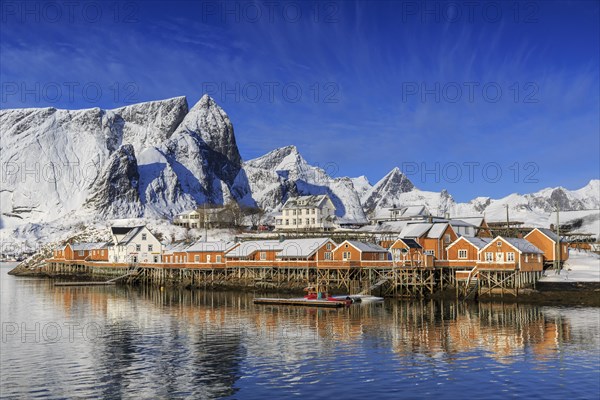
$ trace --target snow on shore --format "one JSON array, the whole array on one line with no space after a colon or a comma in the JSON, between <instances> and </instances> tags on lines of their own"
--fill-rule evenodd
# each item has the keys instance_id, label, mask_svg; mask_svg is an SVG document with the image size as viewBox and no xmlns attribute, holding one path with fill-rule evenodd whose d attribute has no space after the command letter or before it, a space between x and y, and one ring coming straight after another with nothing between
<instances>
[{"instance_id":1,"label":"snow on shore","mask_svg":"<svg viewBox=\"0 0 600 400\"><path fill-rule=\"evenodd\" d=\"M544 275L541 281L546 282L600 282L600 256L594 253L583 251L570 249L569 254L569 258L565 263L564 268L558 276L554 270L547 270Z\"/></svg>"}]
</instances>

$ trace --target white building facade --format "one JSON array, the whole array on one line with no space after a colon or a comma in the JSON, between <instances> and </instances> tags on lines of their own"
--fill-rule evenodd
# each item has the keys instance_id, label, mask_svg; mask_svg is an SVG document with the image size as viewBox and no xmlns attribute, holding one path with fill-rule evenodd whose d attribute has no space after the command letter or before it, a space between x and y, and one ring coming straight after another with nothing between
<instances>
[{"instance_id":1,"label":"white building facade","mask_svg":"<svg viewBox=\"0 0 600 400\"><path fill-rule=\"evenodd\" d=\"M335 212L336 208L330 198L326 195L315 195L311 196L302 196L288 199L282 208L281 214L276 216L275 221L275 229L283 231L306 230L331 230L337 228Z\"/></svg>"},{"instance_id":2,"label":"white building facade","mask_svg":"<svg viewBox=\"0 0 600 400\"><path fill-rule=\"evenodd\" d=\"M109 262L120 263L160 263L162 260L162 243L144 226L137 226L135 227L111 227L112 244L108 246L108 250Z\"/></svg>"}]
</instances>

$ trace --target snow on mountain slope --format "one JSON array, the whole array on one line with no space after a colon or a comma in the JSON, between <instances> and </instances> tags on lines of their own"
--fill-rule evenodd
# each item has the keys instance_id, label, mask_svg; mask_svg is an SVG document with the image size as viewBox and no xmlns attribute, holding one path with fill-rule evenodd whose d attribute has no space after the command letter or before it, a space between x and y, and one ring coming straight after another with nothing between
<instances>
[{"instance_id":1,"label":"snow on mountain slope","mask_svg":"<svg viewBox=\"0 0 600 400\"><path fill-rule=\"evenodd\" d=\"M416 187L411 182L397 167L393 169L370 189L366 191L361 199L363 205L366 210L371 211L377 209L388 208L392 207L396 204L395 201L399 199L401 194L409 192Z\"/></svg>"},{"instance_id":2,"label":"snow on mountain slope","mask_svg":"<svg viewBox=\"0 0 600 400\"><path fill-rule=\"evenodd\" d=\"M76 216L85 214L100 217L168 216L204 201L223 203L231 197L248 204L253 204L249 186L241 170L241 159L237 148L232 124L225 112L209 96L204 96L190 111L185 97L142 103L111 110L95 108L75 111L50 108L0 110L2 183L0 190L0 229L15 227L29 223L44 223L66 217L74 220Z\"/></svg>"},{"instance_id":3,"label":"snow on mountain slope","mask_svg":"<svg viewBox=\"0 0 600 400\"><path fill-rule=\"evenodd\" d=\"M557 203L561 210L578 210L586 215L572 215L572 221L580 231L598 230L600 202L600 180L593 180L582 189L571 191L561 188L547 188L531 194L512 194L501 199L478 197L467 203L456 203L448 191L428 192L417 189L399 169L395 168L373 186L364 175L357 178L331 177L321 168L309 165L294 145L274 150L263 156L243 163L237 146L232 123L223 109L205 94L190 110L185 97L142 103L116 109L59 110L51 108L0 110L0 163L2 170L0 193L0 240L26 239L36 242L91 224L122 218L143 218L167 223L174 214L206 202L221 204L232 199L246 205L258 205L270 213L279 211L288 197L307 194L328 194L337 208L336 213L340 220L366 221L365 215L394 206L425 205L436 215L466 216L484 214L488 221L505 221L507 204L511 220L519 220L535 226L547 226L552 222L551 213Z\"/></svg>"},{"instance_id":4,"label":"snow on mountain slope","mask_svg":"<svg viewBox=\"0 0 600 400\"><path fill-rule=\"evenodd\" d=\"M336 215L343 220L349 220L361 222L367 221L357 193L350 178L331 178L323 169L309 165L300 154L295 146L288 146L274 150L263 156L244 163L244 170L250 183L252 194L258 205L269 212L278 211L288 198L298 195L321 194L328 194L336 208Z\"/></svg>"}]
</instances>

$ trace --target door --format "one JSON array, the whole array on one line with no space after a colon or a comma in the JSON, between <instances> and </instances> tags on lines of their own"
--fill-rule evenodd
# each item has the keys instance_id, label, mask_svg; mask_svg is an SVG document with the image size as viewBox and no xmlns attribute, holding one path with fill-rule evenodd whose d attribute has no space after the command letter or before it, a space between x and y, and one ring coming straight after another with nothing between
<instances>
[{"instance_id":1,"label":"door","mask_svg":"<svg viewBox=\"0 0 600 400\"><path fill-rule=\"evenodd\" d=\"M502 252L497 252L496 255L496 262L500 263L504 262L504 253Z\"/></svg>"}]
</instances>

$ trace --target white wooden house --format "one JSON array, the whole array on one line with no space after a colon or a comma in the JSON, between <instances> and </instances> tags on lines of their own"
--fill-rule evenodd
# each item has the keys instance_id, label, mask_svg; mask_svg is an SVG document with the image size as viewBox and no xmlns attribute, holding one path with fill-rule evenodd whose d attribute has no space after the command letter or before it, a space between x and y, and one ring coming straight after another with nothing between
<instances>
[{"instance_id":1,"label":"white wooden house","mask_svg":"<svg viewBox=\"0 0 600 400\"><path fill-rule=\"evenodd\" d=\"M160 263L162 254L162 243L150 232L146 226L136 226L134 227L111 227L112 242L108 247L108 261L118 263Z\"/></svg>"},{"instance_id":2,"label":"white wooden house","mask_svg":"<svg viewBox=\"0 0 600 400\"><path fill-rule=\"evenodd\" d=\"M281 214L276 216L276 229L285 231L296 230L331 230L337 227L335 212L336 208L328 195L312 195L310 196L301 196L288 199L282 208Z\"/></svg>"}]
</instances>

